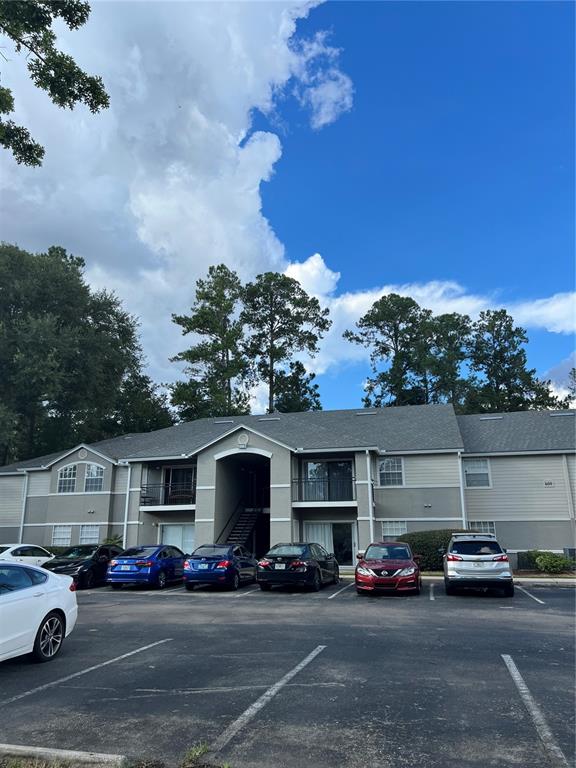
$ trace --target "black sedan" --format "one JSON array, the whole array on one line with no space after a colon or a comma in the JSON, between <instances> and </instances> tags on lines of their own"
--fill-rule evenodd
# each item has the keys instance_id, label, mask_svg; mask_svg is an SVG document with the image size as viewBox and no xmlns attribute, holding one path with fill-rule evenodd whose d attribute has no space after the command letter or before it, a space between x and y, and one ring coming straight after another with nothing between
<instances>
[{"instance_id":1,"label":"black sedan","mask_svg":"<svg viewBox=\"0 0 576 768\"><path fill-rule=\"evenodd\" d=\"M121 552L122 548L115 545L78 545L69 548L55 558L45 563L44 568L58 574L65 574L73 577L74 581L79 588L91 588L99 584L105 583L107 570L110 560Z\"/></svg>"},{"instance_id":2,"label":"black sedan","mask_svg":"<svg viewBox=\"0 0 576 768\"><path fill-rule=\"evenodd\" d=\"M295 585L306 586L315 591L319 591L325 583L337 584L339 580L339 567L334 555L329 553L320 545L315 543L283 543L274 545L258 563L257 580L261 589L265 591L270 590L273 585Z\"/></svg>"}]
</instances>

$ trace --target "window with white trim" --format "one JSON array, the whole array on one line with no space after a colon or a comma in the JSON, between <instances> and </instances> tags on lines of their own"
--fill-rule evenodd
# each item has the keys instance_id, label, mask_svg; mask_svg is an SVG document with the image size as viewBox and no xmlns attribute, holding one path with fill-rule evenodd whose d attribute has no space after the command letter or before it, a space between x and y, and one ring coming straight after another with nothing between
<instances>
[{"instance_id":1,"label":"window with white trim","mask_svg":"<svg viewBox=\"0 0 576 768\"><path fill-rule=\"evenodd\" d=\"M468 529L481 533L496 534L494 521L468 521Z\"/></svg>"},{"instance_id":2,"label":"window with white trim","mask_svg":"<svg viewBox=\"0 0 576 768\"><path fill-rule=\"evenodd\" d=\"M463 459L463 467L465 479L465 484L467 488L490 487L490 480L488 459Z\"/></svg>"},{"instance_id":3,"label":"window with white trim","mask_svg":"<svg viewBox=\"0 0 576 768\"><path fill-rule=\"evenodd\" d=\"M81 525L80 530L79 544L99 544L99 525Z\"/></svg>"},{"instance_id":4,"label":"window with white trim","mask_svg":"<svg viewBox=\"0 0 576 768\"><path fill-rule=\"evenodd\" d=\"M388 457L380 461L379 467L380 486L403 486L403 461L401 457Z\"/></svg>"},{"instance_id":5,"label":"window with white trim","mask_svg":"<svg viewBox=\"0 0 576 768\"><path fill-rule=\"evenodd\" d=\"M388 521L382 521L382 535L383 539L386 539L403 535L407 533L407 522L404 520L390 520Z\"/></svg>"},{"instance_id":6,"label":"window with white trim","mask_svg":"<svg viewBox=\"0 0 576 768\"><path fill-rule=\"evenodd\" d=\"M58 484L57 493L70 493L75 492L76 486L77 464L71 464L59 470L58 475Z\"/></svg>"},{"instance_id":7,"label":"window with white trim","mask_svg":"<svg viewBox=\"0 0 576 768\"><path fill-rule=\"evenodd\" d=\"M98 492L103 490L103 481L104 469L102 466L91 463L86 465L85 484L84 492Z\"/></svg>"},{"instance_id":8,"label":"window with white trim","mask_svg":"<svg viewBox=\"0 0 576 768\"><path fill-rule=\"evenodd\" d=\"M72 527L69 525L54 525L52 532L52 546L69 546L71 542L71 535Z\"/></svg>"}]
</instances>

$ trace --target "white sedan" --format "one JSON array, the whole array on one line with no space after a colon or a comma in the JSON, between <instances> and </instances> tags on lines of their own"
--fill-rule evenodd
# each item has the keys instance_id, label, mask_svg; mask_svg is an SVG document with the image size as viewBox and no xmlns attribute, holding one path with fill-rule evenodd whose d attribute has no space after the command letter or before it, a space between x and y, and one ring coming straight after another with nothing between
<instances>
[{"instance_id":1,"label":"white sedan","mask_svg":"<svg viewBox=\"0 0 576 768\"><path fill-rule=\"evenodd\" d=\"M14 544L0 544L0 561L4 560L20 562L32 565L41 566L56 556L38 545Z\"/></svg>"},{"instance_id":2,"label":"white sedan","mask_svg":"<svg viewBox=\"0 0 576 768\"><path fill-rule=\"evenodd\" d=\"M42 568L14 562L0 561L0 661L26 654L32 653L37 661L46 662L54 658L60 650L65 637L69 635L76 623L78 611L74 581L71 577L52 573Z\"/></svg>"}]
</instances>

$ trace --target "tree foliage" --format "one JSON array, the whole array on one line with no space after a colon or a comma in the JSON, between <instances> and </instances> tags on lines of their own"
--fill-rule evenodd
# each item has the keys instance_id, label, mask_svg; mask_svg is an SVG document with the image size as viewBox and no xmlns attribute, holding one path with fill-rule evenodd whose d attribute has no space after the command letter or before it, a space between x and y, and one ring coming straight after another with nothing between
<instances>
[{"instance_id":1,"label":"tree foliage","mask_svg":"<svg viewBox=\"0 0 576 768\"><path fill-rule=\"evenodd\" d=\"M32 254L11 245L1 244L0 249L0 456L0 464L58 450L76 443L114 436L135 426L140 432L173 422L161 395L141 371L142 357L137 335L137 321L122 308L118 297L105 291L92 292L83 277L84 260L70 255L63 248L51 247L46 253Z\"/></svg>"},{"instance_id":2,"label":"tree foliage","mask_svg":"<svg viewBox=\"0 0 576 768\"><path fill-rule=\"evenodd\" d=\"M422 308L411 298L390 294L380 298L356 324L356 330L346 330L343 337L369 349L373 376L366 381L364 404L370 406L421 404L449 402L462 412L511 411L538 408L566 407L566 402L555 397L550 388L550 382L539 381L533 369L528 369L525 348L527 337L524 329L514 326L513 319L503 310L481 312L478 320L473 323L468 316L453 313L434 316L431 311Z\"/></svg>"},{"instance_id":3,"label":"tree foliage","mask_svg":"<svg viewBox=\"0 0 576 768\"><path fill-rule=\"evenodd\" d=\"M304 365L299 361L292 361L289 366L289 371L279 371L276 376L275 387L274 409L283 413L322 410L318 384L314 383L315 373L307 374Z\"/></svg>"},{"instance_id":4,"label":"tree foliage","mask_svg":"<svg viewBox=\"0 0 576 768\"><path fill-rule=\"evenodd\" d=\"M322 309L316 297L310 297L296 280L280 273L267 272L257 276L255 281L246 285L244 293L244 307L240 320L248 327L248 338L245 345L245 351L249 358L255 361L255 376L268 385L268 411L272 412L274 408L278 373L291 362L295 353L302 352L314 357L318 350L318 342L331 325L328 309Z\"/></svg>"},{"instance_id":5,"label":"tree foliage","mask_svg":"<svg viewBox=\"0 0 576 768\"><path fill-rule=\"evenodd\" d=\"M100 77L88 75L79 67L71 56L58 50L56 46L56 35L52 28L53 22L60 19L72 30L78 29L87 22L90 12L90 5L80 0L0 0L0 33L11 39L17 53L25 52L31 79L35 86L47 92L53 103L59 107L72 109L76 104L83 103L94 113L109 106L109 98ZM45 149L34 140L27 129L0 117L0 144L11 151L17 162L35 166L41 165ZM14 100L11 90L0 86L0 115L10 114L14 109Z\"/></svg>"},{"instance_id":6,"label":"tree foliage","mask_svg":"<svg viewBox=\"0 0 576 768\"><path fill-rule=\"evenodd\" d=\"M239 319L239 309L243 291L238 275L222 264L209 267L207 279L199 279L196 284L195 300L189 315L172 315L173 321L181 327L184 335L192 335L197 342L171 360L185 362L188 380L171 385L172 403L177 409L181 417L188 420L201 417L240 414L249 412L248 396L245 385L249 372L249 364L242 350L244 336L242 324Z\"/></svg>"}]
</instances>

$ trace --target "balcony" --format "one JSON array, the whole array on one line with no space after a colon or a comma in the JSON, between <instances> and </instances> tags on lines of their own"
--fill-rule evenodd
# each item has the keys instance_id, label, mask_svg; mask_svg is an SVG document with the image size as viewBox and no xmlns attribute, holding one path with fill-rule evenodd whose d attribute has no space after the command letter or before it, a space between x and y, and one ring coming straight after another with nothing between
<instances>
[{"instance_id":1,"label":"balcony","mask_svg":"<svg viewBox=\"0 0 576 768\"><path fill-rule=\"evenodd\" d=\"M187 483L181 484L161 484L145 485L141 487L140 506L162 506L185 505L194 505L196 500L196 489L195 484Z\"/></svg>"},{"instance_id":2,"label":"balcony","mask_svg":"<svg viewBox=\"0 0 576 768\"><path fill-rule=\"evenodd\" d=\"M292 498L294 502L331 502L354 501L356 500L354 477L347 478L335 478L303 479L292 481Z\"/></svg>"}]
</instances>

